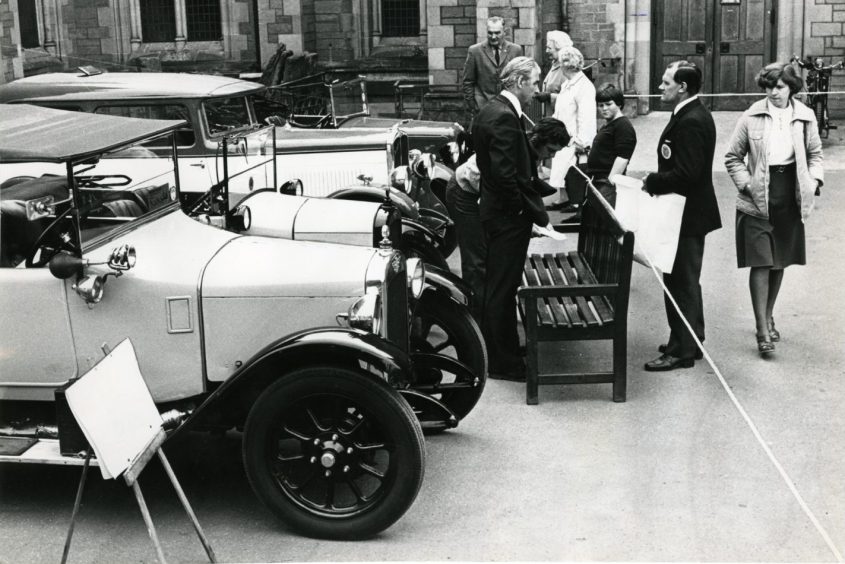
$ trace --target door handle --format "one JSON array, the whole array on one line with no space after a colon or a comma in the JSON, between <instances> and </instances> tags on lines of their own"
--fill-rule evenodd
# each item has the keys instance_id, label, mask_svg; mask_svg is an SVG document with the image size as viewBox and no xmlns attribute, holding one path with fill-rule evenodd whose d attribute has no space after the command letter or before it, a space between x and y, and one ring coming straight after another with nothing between
<instances>
[{"instance_id":1,"label":"door handle","mask_svg":"<svg viewBox=\"0 0 845 564\"><path fill-rule=\"evenodd\" d=\"M205 163L199 162L201 163L191 163L189 166L202 168L203 170L205 167Z\"/></svg>"},{"instance_id":2,"label":"door handle","mask_svg":"<svg viewBox=\"0 0 845 564\"><path fill-rule=\"evenodd\" d=\"M705 54L706 48L706 44L704 43L696 43L695 48L696 55L697 54Z\"/></svg>"},{"instance_id":3,"label":"door handle","mask_svg":"<svg viewBox=\"0 0 845 564\"><path fill-rule=\"evenodd\" d=\"M730 53L730 43L728 42L721 42L720 45L720 53L723 54Z\"/></svg>"}]
</instances>

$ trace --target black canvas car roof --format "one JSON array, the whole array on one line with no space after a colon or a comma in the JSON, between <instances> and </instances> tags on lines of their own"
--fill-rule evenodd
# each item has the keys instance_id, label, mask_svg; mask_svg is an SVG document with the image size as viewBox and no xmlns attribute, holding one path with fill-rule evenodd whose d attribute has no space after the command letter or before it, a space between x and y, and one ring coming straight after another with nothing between
<instances>
[{"instance_id":1,"label":"black canvas car roof","mask_svg":"<svg viewBox=\"0 0 845 564\"><path fill-rule=\"evenodd\" d=\"M96 155L161 133L165 133L187 125L186 121L139 119L59 110L23 104L0 104L0 162L29 162L36 161L63 162Z\"/></svg>"}]
</instances>

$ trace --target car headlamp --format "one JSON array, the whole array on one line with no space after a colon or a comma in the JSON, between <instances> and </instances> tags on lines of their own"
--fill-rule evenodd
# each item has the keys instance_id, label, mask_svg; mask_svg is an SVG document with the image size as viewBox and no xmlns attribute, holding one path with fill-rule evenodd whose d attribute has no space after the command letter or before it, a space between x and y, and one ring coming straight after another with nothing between
<instances>
[{"instance_id":1,"label":"car headlamp","mask_svg":"<svg viewBox=\"0 0 845 564\"><path fill-rule=\"evenodd\" d=\"M367 289L367 293L352 304L348 311L348 325L353 328L361 329L375 334L379 334L381 327L381 300L377 287L371 287Z\"/></svg>"},{"instance_id":2,"label":"car headlamp","mask_svg":"<svg viewBox=\"0 0 845 564\"><path fill-rule=\"evenodd\" d=\"M404 165L396 166L391 172L390 177L390 183L392 187L405 193L409 192L411 188L411 181L408 166Z\"/></svg>"},{"instance_id":3,"label":"car headlamp","mask_svg":"<svg viewBox=\"0 0 845 564\"><path fill-rule=\"evenodd\" d=\"M411 258L406 260L406 268L409 292L414 299L417 299L421 296L424 289L425 277L425 269L422 260L418 258Z\"/></svg>"}]
</instances>

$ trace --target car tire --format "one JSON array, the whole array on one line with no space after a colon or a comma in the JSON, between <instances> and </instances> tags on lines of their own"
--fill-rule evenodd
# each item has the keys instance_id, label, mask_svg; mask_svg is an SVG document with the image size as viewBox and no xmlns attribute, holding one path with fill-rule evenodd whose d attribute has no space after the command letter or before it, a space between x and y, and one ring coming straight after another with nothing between
<instances>
[{"instance_id":1,"label":"car tire","mask_svg":"<svg viewBox=\"0 0 845 564\"><path fill-rule=\"evenodd\" d=\"M480 329L466 306L457 303L445 293L427 289L412 309L410 339L412 353L416 352L445 354L460 361L471 369L475 378L471 381L456 379L454 383L465 384L465 387L441 392L433 396L449 408L459 420L467 416L477 403L483 391L487 376L488 358L485 343ZM418 379L422 385L430 382L430 378L418 373ZM434 373L435 378L449 377L447 375Z\"/></svg>"},{"instance_id":2,"label":"car tire","mask_svg":"<svg viewBox=\"0 0 845 564\"><path fill-rule=\"evenodd\" d=\"M369 538L389 527L405 513L415 499L423 480L425 453L421 428L408 404L390 387L356 371L339 367L319 366L298 369L269 385L261 394L251 408L244 428L243 459L247 477L255 493L277 517L298 533L315 538L349 540Z\"/></svg>"}]
</instances>

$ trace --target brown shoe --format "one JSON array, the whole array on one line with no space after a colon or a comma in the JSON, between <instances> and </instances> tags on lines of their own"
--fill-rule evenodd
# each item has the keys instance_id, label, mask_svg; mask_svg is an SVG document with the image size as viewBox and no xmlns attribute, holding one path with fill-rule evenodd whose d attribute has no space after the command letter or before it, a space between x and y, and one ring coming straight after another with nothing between
<instances>
[{"instance_id":1,"label":"brown shoe","mask_svg":"<svg viewBox=\"0 0 845 564\"><path fill-rule=\"evenodd\" d=\"M690 368L694 366L695 360L693 359L683 359L666 354L664 354L657 358L644 364L644 369L651 372L668 371L678 368Z\"/></svg>"}]
</instances>

